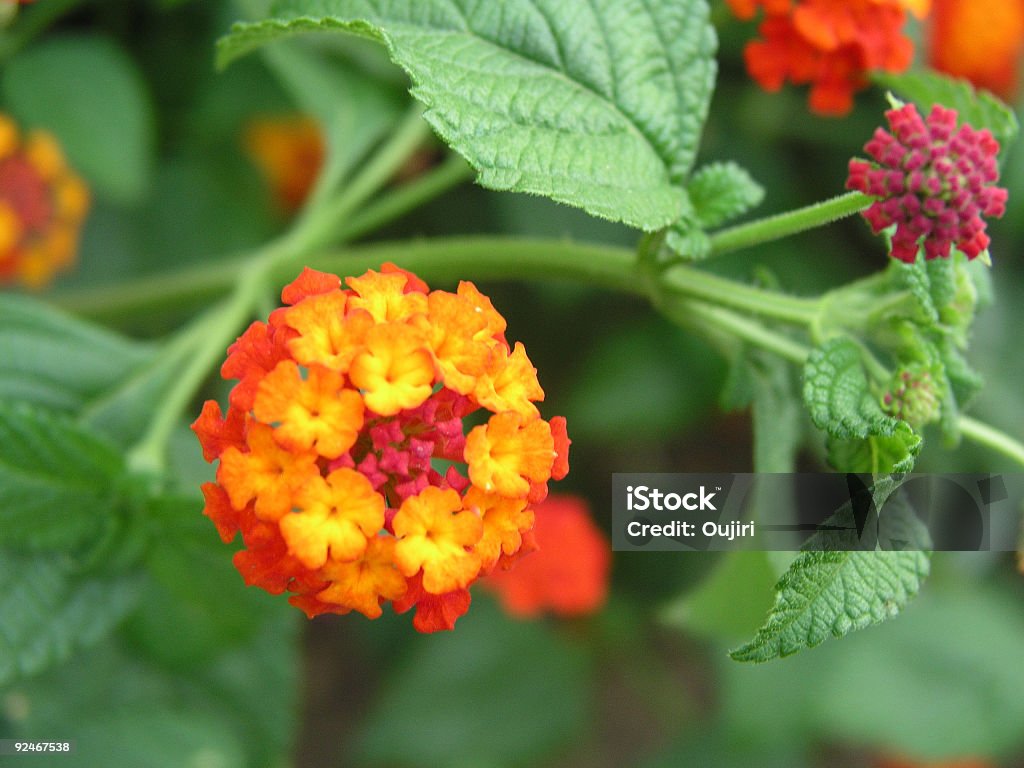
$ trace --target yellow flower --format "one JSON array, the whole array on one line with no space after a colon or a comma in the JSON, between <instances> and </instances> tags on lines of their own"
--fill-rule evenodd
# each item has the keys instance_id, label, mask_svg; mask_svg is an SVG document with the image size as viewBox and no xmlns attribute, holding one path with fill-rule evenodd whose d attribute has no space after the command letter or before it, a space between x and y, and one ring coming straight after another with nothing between
<instances>
[{"instance_id":1,"label":"yellow flower","mask_svg":"<svg viewBox=\"0 0 1024 768\"><path fill-rule=\"evenodd\" d=\"M410 577L422 570L424 589L433 594L442 594L463 588L479 573L480 558L471 548L480 540L483 530L481 518L473 510L462 510L462 499L455 490L428 487L421 494L407 498L395 516L393 526L397 542L395 549L395 562L405 576Z\"/></svg>"}]
</instances>

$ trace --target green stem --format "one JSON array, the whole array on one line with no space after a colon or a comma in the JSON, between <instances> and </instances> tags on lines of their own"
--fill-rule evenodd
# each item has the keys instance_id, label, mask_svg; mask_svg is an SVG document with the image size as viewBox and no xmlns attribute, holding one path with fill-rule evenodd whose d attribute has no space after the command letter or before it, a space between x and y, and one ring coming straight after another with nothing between
<instances>
[{"instance_id":1,"label":"green stem","mask_svg":"<svg viewBox=\"0 0 1024 768\"><path fill-rule=\"evenodd\" d=\"M819 317L820 300L789 296L747 285L688 266L678 265L667 270L661 277L664 288L674 293L712 301L719 304L784 321L809 326Z\"/></svg>"},{"instance_id":2,"label":"green stem","mask_svg":"<svg viewBox=\"0 0 1024 768\"><path fill-rule=\"evenodd\" d=\"M266 265L273 257L274 252L268 249L238 283L235 291L210 316L204 315L182 332L192 350L192 354L157 407L143 437L134 447L128 457L129 466L140 473L155 474L164 467L168 440L181 414L211 371L215 367L249 315L252 307L259 297L265 279Z\"/></svg>"},{"instance_id":3,"label":"green stem","mask_svg":"<svg viewBox=\"0 0 1024 768\"><path fill-rule=\"evenodd\" d=\"M414 104L396 130L337 197L321 205L306 209L293 229L294 237L305 245L301 250L308 253L335 243L349 224L347 220L357 209L390 180L410 155L430 134L429 127L423 118L421 106Z\"/></svg>"},{"instance_id":4,"label":"green stem","mask_svg":"<svg viewBox=\"0 0 1024 768\"><path fill-rule=\"evenodd\" d=\"M724 229L710 236L712 256L776 240L827 224L858 212L868 207L875 199L859 192L850 192L825 201L794 210Z\"/></svg>"},{"instance_id":5,"label":"green stem","mask_svg":"<svg viewBox=\"0 0 1024 768\"><path fill-rule=\"evenodd\" d=\"M408 183L394 189L374 200L351 217L340 233L340 239L346 242L354 240L400 218L404 214L415 209L475 176L475 172L461 156L452 154L441 164L427 173Z\"/></svg>"},{"instance_id":6,"label":"green stem","mask_svg":"<svg viewBox=\"0 0 1024 768\"><path fill-rule=\"evenodd\" d=\"M682 300L667 303L662 309L664 314L678 323L706 333L720 333L725 331L747 342L778 355L798 365L803 365L810 352L808 347L786 336L771 330L758 322L738 314L729 309L694 300Z\"/></svg>"},{"instance_id":7,"label":"green stem","mask_svg":"<svg viewBox=\"0 0 1024 768\"><path fill-rule=\"evenodd\" d=\"M87 424L118 402L124 395L140 385L159 371L178 371L187 364L193 355L195 348L208 331L215 327L219 307L215 307L193 319L186 329L175 334L161 347L150 362L134 372L112 389L104 393L102 397L89 402L78 414L78 420L82 423Z\"/></svg>"},{"instance_id":8,"label":"green stem","mask_svg":"<svg viewBox=\"0 0 1024 768\"><path fill-rule=\"evenodd\" d=\"M621 292L646 295L646 289L635 278L635 255L632 250L619 247L549 239L519 239L483 236L377 243L348 248L312 259L310 267L342 274L357 274L391 260L428 281L451 282L460 279L491 280L514 279L564 279Z\"/></svg>"},{"instance_id":9,"label":"green stem","mask_svg":"<svg viewBox=\"0 0 1024 768\"><path fill-rule=\"evenodd\" d=\"M82 289L56 296L55 303L67 311L98 320L125 321L140 313L179 312L223 294L236 282L238 274L249 260L246 256L211 262L176 272L170 272L108 287ZM441 165L413 181L389 191L365 206L351 217L338 234L338 242L347 242L377 229L435 198L472 177L473 170L458 156L451 156Z\"/></svg>"},{"instance_id":10,"label":"green stem","mask_svg":"<svg viewBox=\"0 0 1024 768\"><path fill-rule=\"evenodd\" d=\"M316 259L312 265L321 270L345 273L358 273L387 261L394 261L429 281L453 281L459 279L567 279L622 292L647 295L648 291L635 277L635 254L626 249L606 246L544 240L526 240L479 237L395 244L387 243L364 246ZM729 309L690 299L677 299L667 303L663 310L672 319L700 330L726 330L744 340L771 351L799 364L804 362L810 351L805 346ZM717 277L726 292L733 290L737 284Z\"/></svg>"},{"instance_id":11,"label":"green stem","mask_svg":"<svg viewBox=\"0 0 1024 768\"><path fill-rule=\"evenodd\" d=\"M987 424L967 416L961 415L959 421L959 427L962 435L975 442L998 452L1024 466L1024 444L1001 431Z\"/></svg>"}]
</instances>

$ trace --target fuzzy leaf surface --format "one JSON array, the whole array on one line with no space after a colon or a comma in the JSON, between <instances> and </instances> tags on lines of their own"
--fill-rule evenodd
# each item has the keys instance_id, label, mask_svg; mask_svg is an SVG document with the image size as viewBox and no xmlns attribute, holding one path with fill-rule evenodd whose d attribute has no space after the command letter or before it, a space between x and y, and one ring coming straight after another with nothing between
<instances>
[{"instance_id":1,"label":"fuzzy leaf surface","mask_svg":"<svg viewBox=\"0 0 1024 768\"><path fill-rule=\"evenodd\" d=\"M131 341L62 313L36 300L16 295L5 295L0 298L0 393L0 401L9 402L19 400L75 414L92 400L127 377L134 369L150 359L151 348Z\"/></svg>"},{"instance_id":2,"label":"fuzzy leaf surface","mask_svg":"<svg viewBox=\"0 0 1024 768\"><path fill-rule=\"evenodd\" d=\"M236 26L218 45L218 58L221 65L269 41L309 31L343 31L379 39L413 80L413 95L427 106L425 116L439 135L472 164L483 187L544 195L599 216L650 231L667 226L682 214L684 182L693 162L714 84L716 39L705 0L510 0L500 3L480 3L469 0L282 0L272 6L272 19Z\"/></svg>"},{"instance_id":3,"label":"fuzzy leaf surface","mask_svg":"<svg viewBox=\"0 0 1024 768\"><path fill-rule=\"evenodd\" d=\"M833 436L843 438L862 438L871 435L892 435L898 421L885 414L870 391L859 348L849 339L835 338L827 341L811 353L805 365L804 399L815 425Z\"/></svg>"},{"instance_id":4,"label":"fuzzy leaf surface","mask_svg":"<svg viewBox=\"0 0 1024 768\"><path fill-rule=\"evenodd\" d=\"M816 646L831 637L839 637L892 617L916 594L929 569L928 553L909 549L905 551L822 551L804 552L797 558L776 586L775 604L767 620L751 641L729 653L735 661L764 662Z\"/></svg>"},{"instance_id":5,"label":"fuzzy leaf surface","mask_svg":"<svg viewBox=\"0 0 1024 768\"><path fill-rule=\"evenodd\" d=\"M0 404L0 546L35 551L50 549L71 550L98 536L106 529L116 497L115 484L123 469L123 462L118 452L105 441L63 417L19 404Z\"/></svg>"},{"instance_id":6,"label":"fuzzy leaf surface","mask_svg":"<svg viewBox=\"0 0 1024 768\"><path fill-rule=\"evenodd\" d=\"M126 575L102 577L74 573L67 557L61 554L28 555L0 550L0 686L38 673L67 659L76 651L101 639L132 609L138 595L134 579Z\"/></svg>"},{"instance_id":7,"label":"fuzzy leaf surface","mask_svg":"<svg viewBox=\"0 0 1024 768\"><path fill-rule=\"evenodd\" d=\"M696 171L687 188L698 219L705 228L715 227L739 216L760 203L764 197L764 190L750 175L745 169L732 162L719 162L703 166Z\"/></svg>"}]
</instances>

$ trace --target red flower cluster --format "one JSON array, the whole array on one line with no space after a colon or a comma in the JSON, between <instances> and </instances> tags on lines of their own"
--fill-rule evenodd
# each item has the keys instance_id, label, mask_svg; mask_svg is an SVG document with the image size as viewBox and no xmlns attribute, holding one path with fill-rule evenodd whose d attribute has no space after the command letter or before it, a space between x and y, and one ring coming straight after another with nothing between
<instances>
[{"instance_id":1,"label":"red flower cluster","mask_svg":"<svg viewBox=\"0 0 1024 768\"><path fill-rule=\"evenodd\" d=\"M523 346L505 342L505 320L470 282L460 283L457 293L431 290L413 274L389 265L348 280L344 289L338 276L307 270L281 293L285 306L249 328L229 350L221 374L237 381L226 416L215 401L208 401L193 426L208 461L220 460L216 483L205 483L206 510L226 543L241 532L245 547L233 560L246 582L275 594L292 591L290 601L309 615L357 611L376 619L388 600L399 613L416 606L414 626L422 632L450 629L470 605L469 586L480 576L515 560L534 525L533 505L545 499L549 479L560 479L568 472L568 439L563 418L542 419L534 403L545 397ZM482 409L488 417L465 434L463 418Z\"/></svg>"},{"instance_id":2,"label":"red flower cluster","mask_svg":"<svg viewBox=\"0 0 1024 768\"><path fill-rule=\"evenodd\" d=\"M864 149L875 162L856 159L850 160L847 187L878 198L864 213L876 234L891 226L897 226L892 241L892 256L908 263L915 262L922 238L927 259L948 257L953 244L972 260L988 247L989 239L982 216L1001 217L1005 210L1007 190L993 185L998 179L997 154L1000 146L988 130L976 130L966 124L957 129L957 112L935 105L925 122L912 103L885 113L892 134L879 127Z\"/></svg>"},{"instance_id":3,"label":"red flower cluster","mask_svg":"<svg viewBox=\"0 0 1024 768\"><path fill-rule=\"evenodd\" d=\"M908 9L920 16L927 12L929 0L727 0L733 12L742 19L752 18L758 5L764 6L765 18L759 28L762 39L750 42L744 51L748 72L767 91L778 91L787 80L797 84L811 84L809 101L812 111L825 115L843 115L852 108L852 94L865 85L865 73L872 70L902 71L909 66L913 53L912 42L902 34Z\"/></svg>"}]
</instances>

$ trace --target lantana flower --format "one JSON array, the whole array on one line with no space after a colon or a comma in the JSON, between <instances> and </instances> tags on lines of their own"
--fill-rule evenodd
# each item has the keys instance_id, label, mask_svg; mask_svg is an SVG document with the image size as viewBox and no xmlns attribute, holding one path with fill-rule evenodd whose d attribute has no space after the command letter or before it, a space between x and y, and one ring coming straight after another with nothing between
<instances>
[{"instance_id":1,"label":"lantana flower","mask_svg":"<svg viewBox=\"0 0 1024 768\"><path fill-rule=\"evenodd\" d=\"M878 198L864 213L875 234L895 225L892 241L892 256L908 263L914 263L922 241L926 259L948 257L953 244L971 260L987 249L990 242L982 216L1001 217L1005 211L1008 191L994 185L998 178L997 156L1000 145L987 129L976 130L967 124L957 128L957 112L935 104L925 121L912 103L885 112L892 134L879 127L864 149L874 162L857 159L850 160L847 187Z\"/></svg>"},{"instance_id":2,"label":"lantana flower","mask_svg":"<svg viewBox=\"0 0 1024 768\"><path fill-rule=\"evenodd\" d=\"M510 569L496 569L480 583L497 593L505 610L515 617L532 617L547 612L564 617L581 616L595 612L604 604L607 597L611 556L611 547L607 538L591 519L587 503L579 497L553 494L534 508L535 518L531 546L535 550L523 557Z\"/></svg>"},{"instance_id":3,"label":"lantana flower","mask_svg":"<svg viewBox=\"0 0 1024 768\"><path fill-rule=\"evenodd\" d=\"M312 188L322 167L325 154L325 143L322 130L317 121L304 115L258 118L250 122L244 133L244 145L246 152L258 167L268 183L278 205L286 212L293 212L302 205Z\"/></svg>"},{"instance_id":4,"label":"lantana flower","mask_svg":"<svg viewBox=\"0 0 1024 768\"><path fill-rule=\"evenodd\" d=\"M1017 90L1019 70L1024 49L1024 0L934 0L934 8L928 28L928 63L934 68L952 75L965 78L977 86L990 90L1007 100L1013 98Z\"/></svg>"},{"instance_id":5,"label":"lantana flower","mask_svg":"<svg viewBox=\"0 0 1024 768\"><path fill-rule=\"evenodd\" d=\"M67 165L60 147L55 138L44 131L34 131L23 137L14 121L0 113L0 282L19 282L33 288L45 286L56 272L71 265L76 253L80 230L89 206L89 194L86 185Z\"/></svg>"},{"instance_id":6,"label":"lantana flower","mask_svg":"<svg viewBox=\"0 0 1024 768\"><path fill-rule=\"evenodd\" d=\"M255 321L229 349L222 376L239 381L230 392L227 414L211 399L193 426L209 462L220 460L215 483L204 484L205 510L226 543L240 532L245 546L233 559L246 582L276 594L291 591L290 601L309 615L356 611L374 619L387 601L400 613L416 607L414 626L423 633L449 628L470 606L469 586L483 574L516 561L534 525L534 505L546 498L548 480L562 478L568 470L568 441L563 417L543 420L536 405L545 396L523 346L505 341L505 320L471 282L460 282L457 292L432 291L414 275L387 263L381 271L348 278L343 288L339 277L307 269L281 293L284 306L272 313L267 323ZM476 425L466 433L465 419L472 416Z\"/></svg>"},{"instance_id":7,"label":"lantana flower","mask_svg":"<svg viewBox=\"0 0 1024 768\"><path fill-rule=\"evenodd\" d=\"M812 111L824 115L843 115L851 110L853 93L866 85L866 73L873 70L903 71L910 65L913 54L913 44L903 33L907 10L921 17L928 12L929 0L803 0L797 3L786 0L727 0L737 17L752 18L758 5L763 6L766 15L759 28L761 39L747 44L744 56L749 73L766 91L778 91L787 80L796 84L811 84L809 103Z\"/></svg>"}]
</instances>

